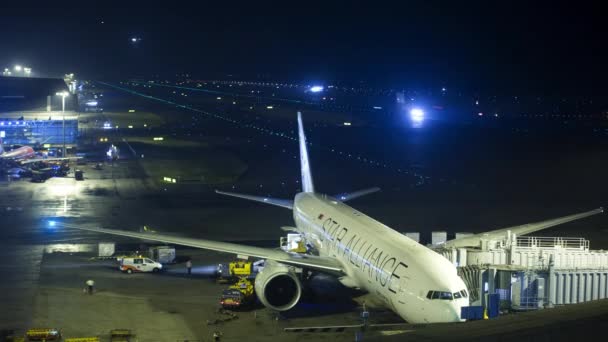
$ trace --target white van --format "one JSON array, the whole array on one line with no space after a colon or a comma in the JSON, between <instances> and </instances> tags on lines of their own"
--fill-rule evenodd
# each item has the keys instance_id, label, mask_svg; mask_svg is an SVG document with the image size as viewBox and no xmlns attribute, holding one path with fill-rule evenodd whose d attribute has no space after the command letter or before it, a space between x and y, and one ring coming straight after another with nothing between
<instances>
[{"instance_id":1,"label":"white van","mask_svg":"<svg viewBox=\"0 0 608 342\"><path fill-rule=\"evenodd\" d=\"M127 257L121 259L119 269L130 274L134 272L159 272L162 268L163 265L148 258L142 257Z\"/></svg>"}]
</instances>

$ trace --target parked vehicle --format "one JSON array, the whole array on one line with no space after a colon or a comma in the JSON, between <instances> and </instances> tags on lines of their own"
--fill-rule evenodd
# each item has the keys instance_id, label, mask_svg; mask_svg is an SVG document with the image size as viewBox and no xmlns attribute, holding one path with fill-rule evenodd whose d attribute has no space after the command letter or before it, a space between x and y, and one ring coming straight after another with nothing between
<instances>
[{"instance_id":1,"label":"parked vehicle","mask_svg":"<svg viewBox=\"0 0 608 342\"><path fill-rule=\"evenodd\" d=\"M121 259L119 269L122 271L130 274L136 272L159 272L163 266L159 263L152 260L148 258L134 258L128 257L130 258L125 258Z\"/></svg>"},{"instance_id":2,"label":"parked vehicle","mask_svg":"<svg viewBox=\"0 0 608 342\"><path fill-rule=\"evenodd\" d=\"M84 180L84 178L83 171L78 169L76 169L74 174L75 176L75 180L80 180L78 181Z\"/></svg>"}]
</instances>

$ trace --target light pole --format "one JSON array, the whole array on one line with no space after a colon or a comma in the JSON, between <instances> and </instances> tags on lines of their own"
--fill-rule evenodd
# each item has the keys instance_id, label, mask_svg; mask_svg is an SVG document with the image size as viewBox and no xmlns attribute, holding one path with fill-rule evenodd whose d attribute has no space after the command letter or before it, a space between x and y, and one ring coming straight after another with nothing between
<instances>
[{"instance_id":1,"label":"light pole","mask_svg":"<svg viewBox=\"0 0 608 342\"><path fill-rule=\"evenodd\" d=\"M60 92L56 93L57 96L61 96L62 98L62 120L63 138L63 142L62 157L65 158L66 156L66 152L65 133L65 99L69 94L70 93L63 91L65 92Z\"/></svg>"}]
</instances>

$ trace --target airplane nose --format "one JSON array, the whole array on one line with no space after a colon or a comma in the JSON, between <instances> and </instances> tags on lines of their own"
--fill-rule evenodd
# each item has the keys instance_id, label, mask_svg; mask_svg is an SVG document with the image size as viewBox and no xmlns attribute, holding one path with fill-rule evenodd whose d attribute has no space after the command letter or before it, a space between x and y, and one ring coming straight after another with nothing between
<instances>
[{"instance_id":1,"label":"airplane nose","mask_svg":"<svg viewBox=\"0 0 608 342\"><path fill-rule=\"evenodd\" d=\"M455 304L454 303L452 310L452 314L455 322L464 322L465 320L461 318L461 305Z\"/></svg>"},{"instance_id":2,"label":"airplane nose","mask_svg":"<svg viewBox=\"0 0 608 342\"><path fill-rule=\"evenodd\" d=\"M465 321L461 319L461 307L458 303L453 302L451 303L450 303L448 308L444 311L445 313L445 321L448 322L458 322Z\"/></svg>"}]
</instances>

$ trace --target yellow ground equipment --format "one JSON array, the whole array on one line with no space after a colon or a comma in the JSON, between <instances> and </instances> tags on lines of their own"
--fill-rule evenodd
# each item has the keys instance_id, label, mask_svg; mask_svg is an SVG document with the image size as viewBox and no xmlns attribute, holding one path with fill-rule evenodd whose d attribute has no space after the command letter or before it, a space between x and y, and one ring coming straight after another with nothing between
<instances>
[{"instance_id":1,"label":"yellow ground equipment","mask_svg":"<svg viewBox=\"0 0 608 342\"><path fill-rule=\"evenodd\" d=\"M236 262L231 262L229 265L229 270L231 275L239 277L248 277L252 272L252 263L249 261L234 261Z\"/></svg>"},{"instance_id":2,"label":"yellow ground equipment","mask_svg":"<svg viewBox=\"0 0 608 342\"><path fill-rule=\"evenodd\" d=\"M110 331L111 341L114 342L129 342L134 336L133 332L129 329L114 329Z\"/></svg>"},{"instance_id":3,"label":"yellow ground equipment","mask_svg":"<svg viewBox=\"0 0 608 342\"><path fill-rule=\"evenodd\" d=\"M223 308L227 309L231 309L240 308L248 305L253 303L255 298L254 293L254 287L251 281L244 277L240 277L238 282L232 285L225 290L223 292L220 299L220 304Z\"/></svg>"},{"instance_id":4,"label":"yellow ground equipment","mask_svg":"<svg viewBox=\"0 0 608 342\"><path fill-rule=\"evenodd\" d=\"M220 283L228 283L232 281L236 281L240 278L246 278L252 275L252 261L237 260L229 263L230 264L219 264L217 271L218 277L217 281Z\"/></svg>"},{"instance_id":5,"label":"yellow ground equipment","mask_svg":"<svg viewBox=\"0 0 608 342\"><path fill-rule=\"evenodd\" d=\"M50 328L33 328L35 329L30 329L26 331L26 337L28 341L59 341L61 338L61 334L58 329Z\"/></svg>"},{"instance_id":6,"label":"yellow ground equipment","mask_svg":"<svg viewBox=\"0 0 608 342\"><path fill-rule=\"evenodd\" d=\"M299 253L305 253L307 252L307 248L305 243L304 240L301 240L297 242L297 247L295 248L290 249L290 252Z\"/></svg>"}]
</instances>

